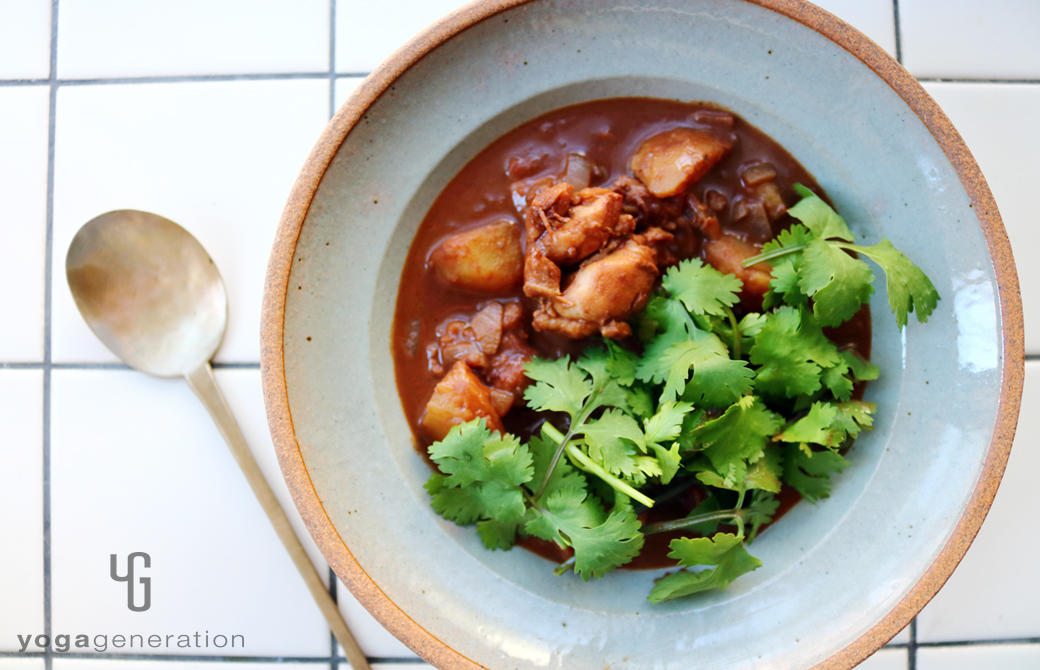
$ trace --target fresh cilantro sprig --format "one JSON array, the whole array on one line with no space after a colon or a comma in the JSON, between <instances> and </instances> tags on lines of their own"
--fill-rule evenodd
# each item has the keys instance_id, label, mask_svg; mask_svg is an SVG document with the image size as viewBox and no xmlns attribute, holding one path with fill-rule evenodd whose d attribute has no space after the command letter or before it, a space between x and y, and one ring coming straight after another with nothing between
<instances>
[{"instance_id":1,"label":"fresh cilantro sprig","mask_svg":"<svg viewBox=\"0 0 1040 670\"><path fill-rule=\"evenodd\" d=\"M861 254L877 264L885 273L889 303L900 329L907 325L909 313L916 312L919 322L926 322L941 297L925 273L900 252L886 239L871 247L853 244L855 238L844 220L820 198L802 185L795 186L802 199L787 212L804 225L793 227L763 247L763 253L744 261L742 266L747 267L765 261L784 260L775 266L770 292L781 295L788 304L804 304L806 298L812 298L814 314L822 326L836 326L852 317L873 293L873 273L868 265L847 252Z\"/></svg>"}]
</instances>

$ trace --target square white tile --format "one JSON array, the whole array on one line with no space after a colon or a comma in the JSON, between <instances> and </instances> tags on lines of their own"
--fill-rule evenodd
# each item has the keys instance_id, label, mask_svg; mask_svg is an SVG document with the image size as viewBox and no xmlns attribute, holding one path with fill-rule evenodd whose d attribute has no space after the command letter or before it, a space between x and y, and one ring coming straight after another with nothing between
<instances>
[{"instance_id":1,"label":"square white tile","mask_svg":"<svg viewBox=\"0 0 1040 670\"><path fill-rule=\"evenodd\" d=\"M64 258L73 235L87 220L114 209L138 209L155 212L179 223L199 239L219 268L229 293L229 324L217 361L259 361L259 319L266 265L280 215L295 179L329 117L329 80L289 80L82 86L63 87L58 92L57 109L54 227L53 358L58 362L115 360L87 327L75 307L64 276Z\"/></svg>"},{"instance_id":2,"label":"square white tile","mask_svg":"<svg viewBox=\"0 0 1040 670\"><path fill-rule=\"evenodd\" d=\"M50 76L51 0L0 0L0 79L45 79Z\"/></svg>"},{"instance_id":3,"label":"square white tile","mask_svg":"<svg viewBox=\"0 0 1040 670\"><path fill-rule=\"evenodd\" d=\"M329 68L329 0L266 0L262 2L243 2L239 0L154 0L147 2L132 0L65 0L60 4L58 39L58 76L63 79L255 73L326 72Z\"/></svg>"},{"instance_id":4,"label":"square white tile","mask_svg":"<svg viewBox=\"0 0 1040 670\"><path fill-rule=\"evenodd\" d=\"M375 662L371 663L373 670L427 670L433 666L420 661L412 663L383 663Z\"/></svg>"},{"instance_id":5,"label":"square white tile","mask_svg":"<svg viewBox=\"0 0 1040 670\"><path fill-rule=\"evenodd\" d=\"M337 579L337 592L340 611L366 656L386 658L416 658L415 654L389 632L377 621L368 612L352 595L343 583ZM337 643L337 653L342 656L342 649Z\"/></svg>"},{"instance_id":6,"label":"square white tile","mask_svg":"<svg viewBox=\"0 0 1040 670\"><path fill-rule=\"evenodd\" d=\"M49 115L49 86L20 87L0 87L0 312L4 317L0 324L0 362L34 362L43 360L44 274L45 260ZM0 10L0 27L4 21ZM0 33L0 50L4 38Z\"/></svg>"},{"instance_id":7,"label":"square white tile","mask_svg":"<svg viewBox=\"0 0 1040 670\"><path fill-rule=\"evenodd\" d=\"M43 520L43 373L39 370L7 370L0 370L0 504L0 606L0 651L19 651L17 635L34 635L43 633L44 615Z\"/></svg>"},{"instance_id":8,"label":"square white tile","mask_svg":"<svg viewBox=\"0 0 1040 670\"><path fill-rule=\"evenodd\" d=\"M906 670L908 666L908 652L904 649L887 649L883 648L855 667L859 670Z\"/></svg>"},{"instance_id":9,"label":"square white tile","mask_svg":"<svg viewBox=\"0 0 1040 670\"><path fill-rule=\"evenodd\" d=\"M336 8L336 71L345 74L364 74L369 72L414 36L439 19L468 3L462 0L384 0L378 3L367 0L338 0Z\"/></svg>"},{"instance_id":10,"label":"square white tile","mask_svg":"<svg viewBox=\"0 0 1040 670\"><path fill-rule=\"evenodd\" d=\"M815 4L828 11L850 24L865 34L894 57L896 53L894 7L891 0L816 0Z\"/></svg>"},{"instance_id":11,"label":"square white tile","mask_svg":"<svg viewBox=\"0 0 1040 670\"><path fill-rule=\"evenodd\" d=\"M1029 0L989 0L982 2L971 0L899 0L903 64L914 76L928 78L1016 79L1040 79L1040 43L1035 35L1040 22L1040 4Z\"/></svg>"},{"instance_id":12,"label":"square white tile","mask_svg":"<svg viewBox=\"0 0 1040 670\"><path fill-rule=\"evenodd\" d=\"M114 666L122 670L171 670L175 669L192 670L218 670L227 666L223 663L199 661L179 661L172 663L165 661L140 660L118 661L114 664L111 660L63 658L58 654L53 662L54 670L107 670ZM252 662L236 662L234 667L238 670L325 670L330 666L326 663L274 663Z\"/></svg>"},{"instance_id":13,"label":"square white tile","mask_svg":"<svg viewBox=\"0 0 1040 670\"><path fill-rule=\"evenodd\" d=\"M1024 645L1009 645L956 646L939 648L923 648L918 650L916 669L921 670L1035 670L1040 667L1040 644Z\"/></svg>"},{"instance_id":14,"label":"square white tile","mask_svg":"<svg viewBox=\"0 0 1040 670\"><path fill-rule=\"evenodd\" d=\"M988 516L974 542L961 563L944 587L918 617L917 636L919 642L932 642L1018 638L1040 638L1040 576L1037 571L1040 552L1040 537L1033 531L1032 510L1035 506L1036 474L1040 467L1040 362L1027 362L1024 394L1016 438L1002 482ZM974 667L1001 667L982 664Z\"/></svg>"},{"instance_id":15,"label":"square white tile","mask_svg":"<svg viewBox=\"0 0 1040 670\"><path fill-rule=\"evenodd\" d=\"M44 670L45 666L45 661L41 658L28 658L6 657L0 659L0 670Z\"/></svg>"},{"instance_id":16,"label":"square white tile","mask_svg":"<svg viewBox=\"0 0 1040 670\"><path fill-rule=\"evenodd\" d=\"M109 652L211 655L321 657L330 654L329 629L206 412L182 380L163 380L126 370L55 370L52 377L51 465L53 629L55 633L86 634L163 636L158 648L108 648ZM255 370L221 370L218 379L274 489L286 500L285 485L273 475L274 461L259 400L259 373ZM131 552L148 552L151 563L146 570L140 557L134 561L136 575L150 578L151 604L147 611L130 611L128 585L110 577L110 555L117 555L117 576L126 576ZM143 605L144 587L135 576L134 606ZM318 574L328 574L322 562Z\"/></svg>"},{"instance_id":17,"label":"square white tile","mask_svg":"<svg viewBox=\"0 0 1040 670\"><path fill-rule=\"evenodd\" d=\"M338 110L346 100L364 80L364 77L337 77L335 84L335 108Z\"/></svg>"},{"instance_id":18,"label":"square white tile","mask_svg":"<svg viewBox=\"0 0 1040 670\"><path fill-rule=\"evenodd\" d=\"M994 195L1013 248L1021 286L1025 316L1025 345L1027 354L1040 354L1040 265L1032 260L1032 256L1040 247L1040 228L1036 224L1035 188L1040 178L1040 166L1036 158L1040 153L1040 128L1035 121L1040 115L1040 85L1008 84L928 83L924 86L945 111L961 134L979 164Z\"/></svg>"}]
</instances>

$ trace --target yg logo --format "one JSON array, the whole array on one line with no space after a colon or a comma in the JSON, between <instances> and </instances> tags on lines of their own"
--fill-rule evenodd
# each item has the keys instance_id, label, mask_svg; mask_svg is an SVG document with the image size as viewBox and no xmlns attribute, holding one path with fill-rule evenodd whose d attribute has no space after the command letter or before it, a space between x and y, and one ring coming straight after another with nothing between
<instances>
[{"instance_id":1,"label":"yg logo","mask_svg":"<svg viewBox=\"0 0 1040 670\"><path fill-rule=\"evenodd\" d=\"M138 557L143 558L143 568L150 568L150 555L143 552L133 552L127 558L127 570L125 576L119 576L117 568L117 554L110 555L110 577L116 581L127 582L127 604L129 609L136 612L147 611L150 607L150 577L144 577L138 578L144 589L143 600L143 605L137 606L134 602L134 559Z\"/></svg>"}]
</instances>

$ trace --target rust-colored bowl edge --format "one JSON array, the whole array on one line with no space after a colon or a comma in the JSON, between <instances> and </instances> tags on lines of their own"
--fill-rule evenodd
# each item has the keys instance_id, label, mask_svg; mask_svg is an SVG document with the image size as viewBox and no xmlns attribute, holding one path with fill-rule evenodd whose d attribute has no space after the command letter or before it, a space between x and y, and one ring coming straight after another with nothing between
<instances>
[{"instance_id":1,"label":"rust-colored bowl edge","mask_svg":"<svg viewBox=\"0 0 1040 670\"><path fill-rule=\"evenodd\" d=\"M396 79L436 47L469 27L513 7L539 0L487 0L467 5L439 21L402 47L368 76L333 117L309 155L291 191L278 226L265 280L261 324L261 372L268 422L282 471L300 514L335 573L375 618L423 659L444 670L474 670L482 667L431 635L390 600L359 565L329 519L312 484L295 437L285 378L283 333L288 280L299 235L318 186L335 153L364 113ZM925 124L959 175L980 222L994 266L1000 294L1004 355L999 415L982 471L967 505L948 542L918 582L888 614L862 636L817 665L812 670L849 670L880 648L906 626L943 586L974 540L993 501L1010 453L1018 418L1024 375L1024 331L1020 290L1011 247L994 198L972 154L944 112L909 72L869 38L828 12L802 0L745 0L789 17L827 37L861 61L894 89Z\"/></svg>"}]
</instances>

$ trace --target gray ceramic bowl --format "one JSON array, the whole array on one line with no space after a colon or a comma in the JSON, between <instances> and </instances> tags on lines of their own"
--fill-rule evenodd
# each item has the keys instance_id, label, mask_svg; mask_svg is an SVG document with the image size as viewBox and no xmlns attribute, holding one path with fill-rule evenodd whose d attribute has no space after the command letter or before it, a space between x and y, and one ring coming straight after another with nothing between
<instances>
[{"instance_id":1,"label":"gray ceramic bowl","mask_svg":"<svg viewBox=\"0 0 1040 670\"><path fill-rule=\"evenodd\" d=\"M443 668L851 668L903 628L940 587L971 543L992 500L1007 458L1018 413L1023 363L1021 304L1010 249L990 192L960 137L915 80L867 38L821 10L796 0L514 0L474 4L450 16L404 47L366 80L330 123L304 167L283 215L267 278L263 332L263 375L270 422L286 479L317 542L335 571L376 618L422 657ZM546 561L524 551L486 552L472 529L456 527L435 515L421 486L430 472L415 452L396 391L388 338L402 264L413 233L437 193L484 145L525 120L565 104L620 95L714 101L736 112L780 142L817 178L857 233L871 242L884 235L924 267L943 297L931 321L898 331L879 287L874 310L874 359L885 373L866 393L878 406L876 429L855 442L854 465L837 480L833 496L817 506L801 503L753 546L766 566L718 593L652 606L645 599L656 572L623 572L590 583L553 576Z\"/></svg>"}]
</instances>

